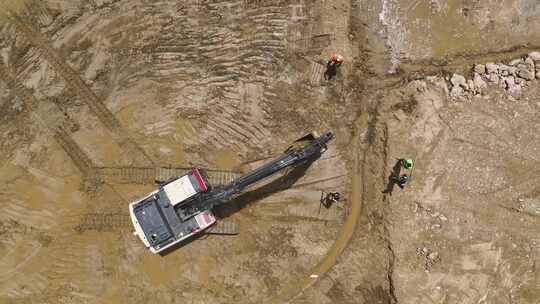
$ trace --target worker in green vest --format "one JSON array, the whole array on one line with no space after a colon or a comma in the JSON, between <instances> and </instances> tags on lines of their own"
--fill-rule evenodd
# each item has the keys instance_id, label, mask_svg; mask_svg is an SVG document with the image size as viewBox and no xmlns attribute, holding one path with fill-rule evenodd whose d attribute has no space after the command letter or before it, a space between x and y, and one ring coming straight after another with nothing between
<instances>
[{"instance_id":1,"label":"worker in green vest","mask_svg":"<svg viewBox=\"0 0 540 304\"><path fill-rule=\"evenodd\" d=\"M413 160L411 159L400 159L402 165L404 169L412 169L413 165Z\"/></svg>"}]
</instances>

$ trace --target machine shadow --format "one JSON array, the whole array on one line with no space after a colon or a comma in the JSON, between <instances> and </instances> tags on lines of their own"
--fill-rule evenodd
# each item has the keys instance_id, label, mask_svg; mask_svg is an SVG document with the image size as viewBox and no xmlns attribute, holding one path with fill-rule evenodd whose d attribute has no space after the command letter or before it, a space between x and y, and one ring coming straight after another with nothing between
<instances>
[{"instance_id":1,"label":"machine shadow","mask_svg":"<svg viewBox=\"0 0 540 304\"><path fill-rule=\"evenodd\" d=\"M260 187L240 195L227 203L219 206L214 209L214 214L220 219L224 219L229 217L233 214L250 205L251 204L261 200L275 193L288 189L302 177L304 176L306 172L311 166L321 155L320 154L305 161L306 162L291 169L284 175Z\"/></svg>"},{"instance_id":2,"label":"machine shadow","mask_svg":"<svg viewBox=\"0 0 540 304\"><path fill-rule=\"evenodd\" d=\"M289 188L302 177L304 176L306 172L317 159L321 157L321 153L306 160L305 163L299 165L292 168L284 175L254 190L242 194L222 205L215 207L213 211L218 220L227 218L249 205L267 197L277 192L285 190ZM201 233L175 245L159 253L160 256L164 257L177 249L197 240L203 239L209 235Z\"/></svg>"}]
</instances>

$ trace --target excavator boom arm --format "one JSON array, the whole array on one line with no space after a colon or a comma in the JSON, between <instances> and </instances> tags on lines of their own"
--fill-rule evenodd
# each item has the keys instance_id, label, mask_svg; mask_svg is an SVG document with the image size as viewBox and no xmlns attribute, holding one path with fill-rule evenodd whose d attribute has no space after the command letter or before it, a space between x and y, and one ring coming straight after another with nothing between
<instances>
[{"instance_id":1,"label":"excavator boom arm","mask_svg":"<svg viewBox=\"0 0 540 304\"><path fill-rule=\"evenodd\" d=\"M197 210L209 209L226 202L234 195L240 193L252 185L286 168L300 165L313 158L318 156L326 150L327 143L333 139L334 135L330 130L317 137L313 137L309 143L302 148L289 150L281 156L232 181L230 184L222 188L218 188L211 191L205 198L200 201L201 206Z\"/></svg>"}]
</instances>

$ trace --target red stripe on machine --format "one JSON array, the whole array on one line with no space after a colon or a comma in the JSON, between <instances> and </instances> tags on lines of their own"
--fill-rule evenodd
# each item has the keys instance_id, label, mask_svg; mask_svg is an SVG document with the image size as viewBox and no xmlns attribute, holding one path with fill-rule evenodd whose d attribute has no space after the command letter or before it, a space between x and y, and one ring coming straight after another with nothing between
<instances>
[{"instance_id":1,"label":"red stripe on machine","mask_svg":"<svg viewBox=\"0 0 540 304\"><path fill-rule=\"evenodd\" d=\"M198 169L197 168L193 168L192 171L192 173L196 180L197 184L201 191L201 192L205 192L207 189L207 188L201 175L200 174Z\"/></svg>"}]
</instances>

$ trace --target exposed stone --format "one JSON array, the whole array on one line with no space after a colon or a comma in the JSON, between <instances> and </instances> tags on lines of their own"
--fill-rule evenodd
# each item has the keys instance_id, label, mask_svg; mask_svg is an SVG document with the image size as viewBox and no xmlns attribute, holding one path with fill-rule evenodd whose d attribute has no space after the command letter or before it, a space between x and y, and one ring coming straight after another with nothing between
<instances>
[{"instance_id":1,"label":"exposed stone","mask_svg":"<svg viewBox=\"0 0 540 304\"><path fill-rule=\"evenodd\" d=\"M515 66L523 62L523 60L521 59L515 59L511 61L510 61L508 65L511 66Z\"/></svg>"},{"instance_id":2,"label":"exposed stone","mask_svg":"<svg viewBox=\"0 0 540 304\"><path fill-rule=\"evenodd\" d=\"M530 58L526 58L526 60L524 60L525 65L529 66L529 68L533 68L535 64L534 65L534 60Z\"/></svg>"},{"instance_id":3,"label":"exposed stone","mask_svg":"<svg viewBox=\"0 0 540 304\"><path fill-rule=\"evenodd\" d=\"M479 92L481 92L487 87L487 83L484 81L480 75L475 73L473 80L474 85L475 89Z\"/></svg>"},{"instance_id":4,"label":"exposed stone","mask_svg":"<svg viewBox=\"0 0 540 304\"><path fill-rule=\"evenodd\" d=\"M536 62L536 61L540 61L540 52L534 51L528 54L528 58L529 58Z\"/></svg>"},{"instance_id":5,"label":"exposed stone","mask_svg":"<svg viewBox=\"0 0 540 304\"><path fill-rule=\"evenodd\" d=\"M512 76L510 76L503 79L506 85L506 88L510 94L516 96L520 94L521 94L521 86L520 86L515 83L515 78Z\"/></svg>"},{"instance_id":6,"label":"exposed stone","mask_svg":"<svg viewBox=\"0 0 540 304\"><path fill-rule=\"evenodd\" d=\"M459 86L453 86L450 92L450 96L453 98L457 98L463 96L464 92L464 90Z\"/></svg>"},{"instance_id":7,"label":"exposed stone","mask_svg":"<svg viewBox=\"0 0 540 304\"><path fill-rule=\"evenodd\" d=\"M497 65L493 63L487 63L485 67L488 74L497 73L498 69L498 65Z\"/></svg>"},{"instance_id":8,"label":"exposed stone","mask_svg":"<svg viewBox=\"0 0 540 304\"><path fill-rule=\"evenodd\" d=\"M504 77L500 80L503 80L505 84L506 88L510 88L511 86L515 85L515 78L512 76L507 76L509 77Z\"/></svg>"},{"instance_id":9,"label":"exposed stone","mask_svg":"<svg viewBox=\"0 0 540 304\"><path fill-rule=\"evenodd\" d=\"M519 70L518 72L518 76L526 80L533 80L535 77L534 73L532 71L526 70Z\"/></svg>"},{"instance_id":10,"label":"exposed stone","mask_svg":"<svg viewBox=\"0 0 540 304\"><path fill-rule=\"evenodd\" d=\"M440 88L445 95L448 95L449 93L447 82L443 79L445 78L434 76L429 76L425 79L430 83L431 83L436 86L434 87Z\"/></svg>"},{"instance_id":11,"label":"exposed stone","mask_svg":"<svg viewBox=\"0 0 540 304\"><path fill-rule=\"evenodd\" d=\"M497 74L493 73L494 74L490 74L488 77L489 81L490 81L494 83L498 83L499 81L499 76Z\"/></svg>"},{"instance_id":12,"label":"exposed stone","mask_svg":"<svg viewBox=\"0 0 540 304\"><path fill-rule=\"evenodd\" d=\"M507 77L500 77L499 81L498 86L503 89L508 89L508 84L506 80Z\"/></svg>"},{"instance_id":13,"label":"exposed stone","mask_svg":"<svg viewBox=\"0 0 540 304\"><path fill-rule=\"evenodd\" d=\"M450 81L454 87L456 87L460 86L465 89L468 89L467 82L464 76L457 74L453 74L450 80Z\"/></svg>"},{"instance_id":14,"label":"exposed stone","mask_svg":"<svg viewBox=\"0 0 540 304\"><path fill-rule=\"evenodd\" d=\"M519 64L517 68L518 68L518 70L517 75L522 78L526 80L533 80L535 76L534 70L534 66L533 64L532 69L530 65L524 64Z\"/></svg>"},{"instance_id":15,"label":"exposed stone","mask_svg":"<svg viewBox=\"0 0 540 304\"><path fill-rule=\"evenodd\" d=\"M477 90L476 90L473 80L467 80L467 86L470 91L474 93L476 93Z\"/></svg>"},{"instance_id":16,"label":"exposed stone","mask_svg":"<svg viewBox=\"0 0 540 304\"><path fill-rule=\"evenodd\" d=\"M498 67L499 74L502 76L509 76L511 71L510 66L505 65L503 64L499 64Z\"/></svg>"},{"instance_id":17,"label":"exposed stone","mask_svg":"<svg viewBox=\"0 0 540 304\"><path fill-rule=\"evenodd\" d=\"M474 67L474 72L479 74L482 75L486 73L486 69L485 65L481 64L476 64Z\"/></svg>"}]
</instances>

